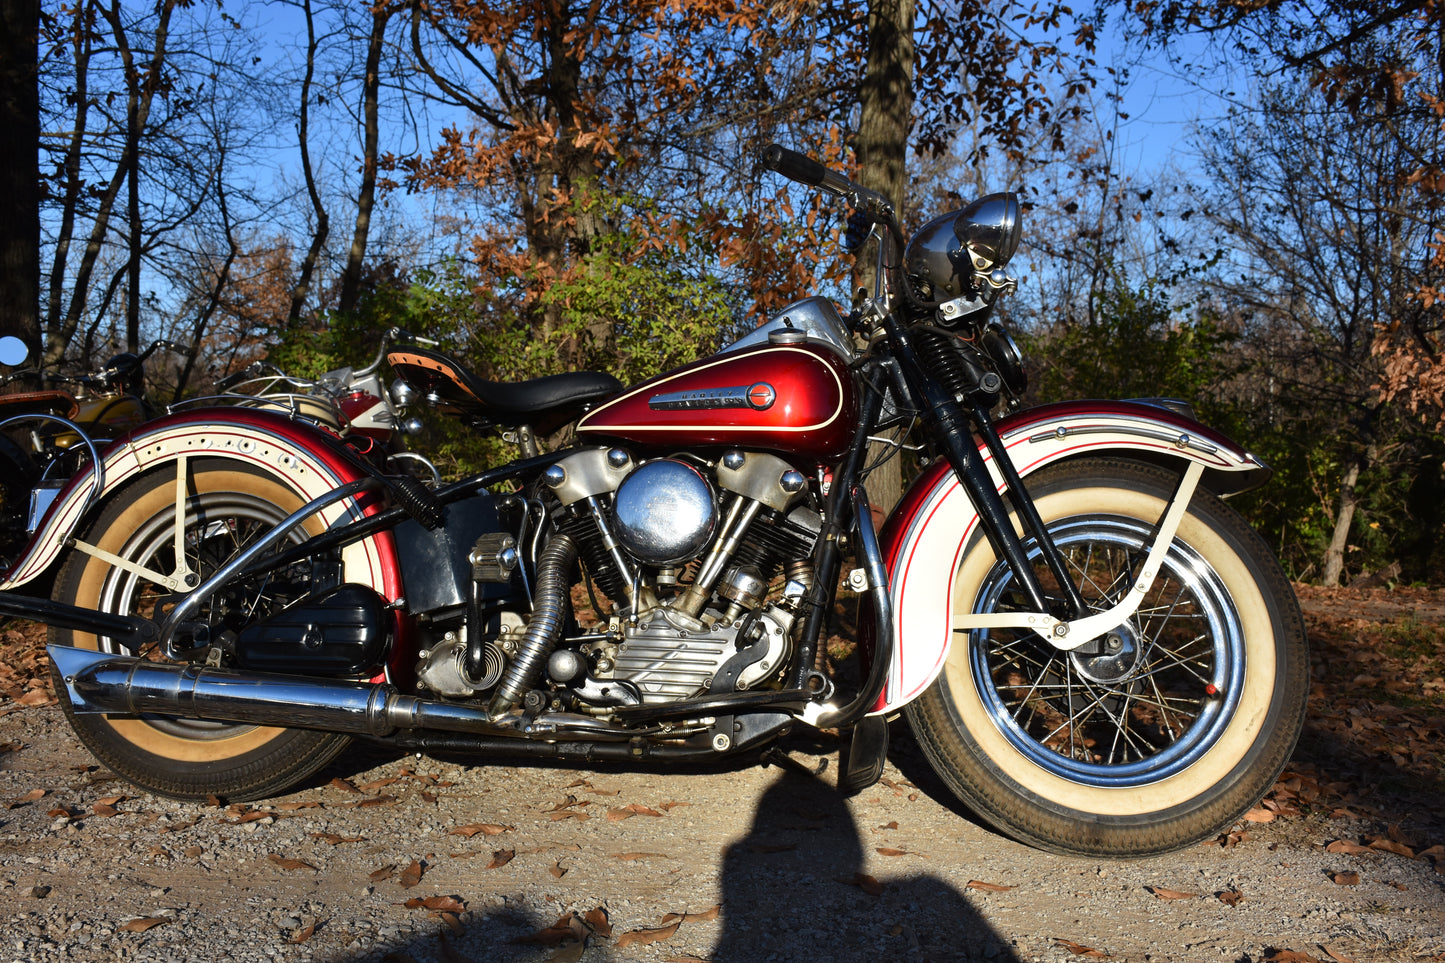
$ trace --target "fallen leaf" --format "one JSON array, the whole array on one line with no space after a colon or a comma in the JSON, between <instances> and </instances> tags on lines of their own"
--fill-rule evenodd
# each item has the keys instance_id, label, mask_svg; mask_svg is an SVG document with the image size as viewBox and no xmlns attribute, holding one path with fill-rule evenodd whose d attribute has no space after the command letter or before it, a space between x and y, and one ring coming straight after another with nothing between
<instances>
[{"instance_id":1,"label":"fallen leaf","mask_svg":"<svg viewBox=\"0 0 1445 963\"><path fill-rule=\"evenodd\" d=\"M1243 899L1243 895L1239 890L1232 889L1230 890L1222 891L1215 894L1218 899L1226 905L1232 907L1237 905Z\"/></svg>"},{"instance_id":2,"label":"fallen leaf","mask_svg":"<svg viewBox=\"0 0 1445 963\"><path fill-rule=\"evenodd\" d=\"M660 804L658 808L664 811L669 812L675 808L692 805L690 802L676 801L671 801Z\"/></svg>"},{"instance_id":3,"label":"fallen leaf","mask_svg":"<svg viewBox=\"0 0 1445 963\"><path fill-rule=\"evenodd\" d=\"M497 835L514 830L514 826L488 823L473 823L451 829L447 834L458 835L468 838L478 834L489 836Z\"/></svg>"},{"instance_id":4,"label":"fallen leaf","mask_svg":"<svg viewBox=\"0 0 1445 963\"><path fill-rule=\"evenodd\" d=\"M673 922L672 924L655 928L634 930L623 934L617 938L615 945L618 950L634 944L647 945L663 940L669 939L675 935L681 922Z\"/></svg>"},{"instance_id":5,"label":"fallen leaf","mask_svg":"<svg viewBox=\"0 0 1445 963\"><path fill-rule=\"evenodd\" d=\"M716 920L720 911L720 904L700 913L689 913L677 914L669 912L660 921L664 925L674 921L681 923L688 922L711 921Z\"/></svg>"},{"instance_id":6,"label":"fallen leaf","mask_svg":"<svg viewBox=\"0 0 1445 963\"><path fill-rule=\"evenodd\" d=\"M970 880L964 888L973 889L989 892L1005 892L1017 887L1014 885L1005 885L997 884L975 880Z\"/></svg>"},{"instance_id":7,"label":"fallen leaf","mask_svg":"<svg viewBox=\"0 0 1445 963\"><path fill-rule=\"evenodd\" d=\"M15 700L18 704L31 707L44 706L53 704L58 700L46 690L37 688L28 691L18 699Z\"/></svg>"},{"instance_id":8,"label":"fallen leaf","mask_svg":"<svg viewBox=\"0 0 1445 963\"><path fill-rule=\"evenodd\" d=\"M905 850L883 847L878 847L876 850L880 855L893 857L894 856L914 855Z\"/></svg>"},{"instance_id":9,"label":"fallen leaf","mask_svg":"<svg viewBox=\"0 0 1445 963\"><path fill-rule=\"evenodd\" d=\"M580 963L587 948L587 942L568 942L555 949L546 959L546 963Z\"/></svg>"},{"instance_id":10,"label":"fallen leaf","mask_svg":"<svg viewBox=\"0 0 1445 963\"><path fill-rule=\"evenodd\" d=\"M109 818L115 816L119 811L112 806L99 802L95 802L92 807L92 811L95 816L102 818Z\"/></svg>"},{"instance_id":11,"label":"fallen leaf","mask_svg":"<svg viewBox=\"0 0 1445 963\"><path fill-rule=\"evenodd\" d=\"M395 864L389 864L370 873L368 878L373 882L380 882L388 879L395 874L396 868Z\"/></svg>"},{"instance_id":12,"label":"fallen leaf","mask_svg":"<svg viewBox=\"0 0 1445 963\"><path fill-rule=\"evenodd\" d=\"M33 789L16 799L13 805L22 805L37 801L44 797L48 791L44 789Z\"/></svg>"},{"instance_id":13,"label":"fallen leaf","mask_svg":"<svg viewBox=\"0 0 1445 963\"><path fill-rule=\"evenodd\" d=\"M584 821L589 818L589 814L573 810L564 810L550 813L548 818L553 821L557 821L570 818L574 818L580 821Z\"/></svg>"},{"instance_id":14,"label":"fallen leaf","mask_svg":"<svg viewBox=\"0 0 1445 963\"><path fill-rule=\"evenodd\" d=\"M1323 963L1319 959L1311 955L1290 950L1268 949L1265 958L1266 963Z\"/></svg>"},{"instance_id":15,"label":"fallen leaf","mask_svg":"<svg viewBox=\"0 0 1445 963\"><path fill-rule=\"evenodd\" d=\"M420 860L414 860L402 873L398 881L399 885L403 888L411 888L419 884L426 869Z\"/></svg>"},{"instance_id":16,"label":"fallen leaf","mask_svg":"<svg viewBox=\"0 0 1445 963\"><path fill-rule=\"evenodd\" d=\"M584 916L584 922L598 935L605 938L611 936L612 928L606 908L598 907L587 912Z\"/></svg>"},{"instance_id":17,"label":"fallen leaf","mask_svg":"<svg viewBox=\"0 0 1445 963\"><path fill-rule=\"evenodd\" d=\"M317 867L307 862L297 859L284 857L278 854L268 854L268 859L284 870L291 871L304 870L317 871Z\"/></svg>"},{"instance_id":18,"label":"fallen leaf","mask_svg":"<svg viewBox=\"0 0 1445 963\"><path fill-rule=\"evenodd\" d=\"M298 944L303 943L310 939L314 933L316 928L316 923L314 922L293 932L287 942L291 944Z\"/></svg>"},{"instance_id":19,"label":"fallen leaf","mask_svg":"<svg viewBox=\"0 0 1445 963\"><path fill-rule=\"evenodd\" d=\"M1325 847L1325 851L1331 853L1356 854L1368 854L1374 852L1369 848L1344 839L1332 842Z\"/></svg>"},{"instance_id":20,"label":"fallen leaf","mask_svg":"<svg viewBox=\"0 0 1445 963\"><path fill-rule=\"evenodd\" d=\"M1349 871L1332 874L1330 878L1338 885L1357 885L1361 882L1361 878L1357 872Z\"/></svg>"},{"instance_id":21,"label":"fallen leaf","mask_svg":"<svg viewBox=\"0 0 1445 963\"><path fill-rule=\"evenodd\" d=\"M128 932L143 933L155 927L169 923L171 919L160 917L144 917L130 920L122 924L117 928Z\"/></svg>"},{"instance_id":22,"label":"fallen leaf","mask_svg":"<svg viewBox=\"0 0 1445 963\"><path fill-rule=\"evenodd\" d=\"M411 898L405 901L404 906L412 909L423 908L435 913L460 913L464 911L466 904L459 897L448 895L440 895L424 898Z\"/></svg>"},{"instance_id":23,"label":"fallen leaf","mask_svg":"<svg viewBox=\"0 0 1445 963\"><path fill-rule=\"evenodd\" d=\"M540 944L547 946L557 946L565 941L585 941L589 932L588 925L574 913L567 913L550 926L527 936L518 938L515 942Z\"/></svg>"},{"instance_id":24,"label":"fallen leaf","mask_svg":"<svg viewBox=\"0 0 1445 963\"><path fill-rule=\"evenodd\" d=\"M871 896L877 897L882 895L883 891L883 885L874 877L868 874L862 873L855 873L851 881L855 885Z\"/></svg>"},{"instance_id":25,"label":"fallen leaf","mask_svg":"<svg viewBox=\"0 0 1445 963\"><path fill-rule=\"evenodd\" d=\"M513 850L508 849L494 851L492 859L485 868L488 869L498 869L508 864L514 858L515 854Z\"/></svg>"},{"instance_id":26,"label":"fallen leaf","mask_svg":"<svg viewBox=\"0 0 1445 963\"><path fill-rule=\"evenodd\" d=\"M1269 810L1256 807L1245 813L1243 818L1247 821L1257 823L1267 823L1273 821L1278 814Z\"/></svg>"},{"instance_id":27,"label":"fallen leaf","mask_svg":"<svg viewBox=\"0 0 1445 963\"><path fill-rule=\"evenodd\" d=\"M240 814L232 822L236 824L244 824L252 822L257 822L274 818L274 814L263 810L252 810Z\"/></svg>"},{"instance_id":28,"label":"fallen leaf","mask_svg":"<svg viewBox=\"0 0 1445 963\"><path fill-rule=\"evenodd\" d=\"M1325 951L1327 955L1337 963L1354 963L1353 958L1345 955L1333 947L1327 944L1323 944L1321 948Z\"/></svg>"},{"instance_id":29,"label":"fallen leaf","mask_svg":"<svg viewBox=\"0 0 1445 963\"><path fill-rule=\"evenodd\" d=\"M1178 900L1194 898L1200 894L1191 892L1179 891L1157 887L1145 887L1145 889L1160 899L1171 900Z\"/></svg>"},{"instance_id":30,"label":"fallen leaf","mask_svg":"<svg viewBox=\"0 0 1445 963\"><path fill-rule=\"evenodd\" d=\"M1101 950L1093 948L1067 940L1055 938L1056 945L1067 950L1075 955L1097 958L1112 958L1109 954Z\"/></svg>"},{"instance_id":31,"label":"fallen leaf","mask_svg":"<svg viewBox=\"0 0 1445 963\"><path fill-rule=\"evenodd\" d=\"M444 932L438 932L439 958L443 963L472 963L470 958L463 955L451 945Z\"/></svg>"},{"instance_id":32,"label":"fallen leaf","mask_svg":"<svg viewBox=\"0 0 1445 963\"><path fill-rule=\"evenodd\" d=\"M399 777L386 777L355 787L360 791L366 793L373 793L380 789L400 781Z\"/></svg>"},{"instance_id":33,"label":"fallen leaf","mask_svg":"<svg viewBox=\"0 0 1445 963\"><path fill-rule=\"evenodd\" d=\"M1412 859L1416 857L1412 848L1395 840L1381 837L1373 840L1368 844L1371 849L1389 852Z\"/></svg>"},{"instance_id":34,"label":"fallen leaf","mask_svg":"<svg viewBox=\"0 0 1445 963\"><path fill-rule=\"evenodd\" d=\"M349 781L341 777L337 777L332 779L329 784L331 787L339 789L352 794L360 794L361 791L353 784Z\"/></svg>"},{"instance_id":35,"label":"fallen leaf","mask_svg":"<svg viewBox=\"0 0 1445 963\"><path fill-rule=\"evenodd\" d=\"M560 879L566 874L567 870L560 865L560 862L556 862L548 868L548 872L555 878Z\"/></svg>"},{"instance_id":36,"label":"fallen leaf","mask_svg":"<svg viewBox=\"0 0 1445 963\"><path fill-rule=\"evenodd\" d=\"M319 839L334 846L365 841L365 838L361 836L344 837L334 833L324 832L316 832L308 834L313 838Z\"/></svg>"}]
</instances>

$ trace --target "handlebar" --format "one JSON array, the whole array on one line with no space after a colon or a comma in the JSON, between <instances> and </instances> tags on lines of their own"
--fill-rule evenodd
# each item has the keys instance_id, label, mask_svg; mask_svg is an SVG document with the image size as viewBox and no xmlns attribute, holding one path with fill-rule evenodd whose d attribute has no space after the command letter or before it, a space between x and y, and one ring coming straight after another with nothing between
<instances>
[{"instance_id":1,"label":"handlebar","mask_svg":"<svg viewBox=\"0 0 1445 963\"><path fill-rule=\"evenodd\" d=\"M803 154L774 143L763 149L759 155L761 165L794 181L847 199L849 203L876 223L885 225L901 245L903 238L893 204L881 194L858 184L846 176L827 167Z\"/></svg>"}]
</instances>

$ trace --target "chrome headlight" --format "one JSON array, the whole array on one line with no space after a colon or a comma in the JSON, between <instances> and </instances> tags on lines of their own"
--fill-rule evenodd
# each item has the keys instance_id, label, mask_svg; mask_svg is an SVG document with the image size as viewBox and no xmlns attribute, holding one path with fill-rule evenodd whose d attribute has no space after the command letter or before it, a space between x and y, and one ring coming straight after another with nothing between
<instances>
[{"instance_id":1,"label":"chrome headlight","mask_svg":"<svg viewBox=\"0 0 1445 963\"><path fill-rule=\"evenodd\" d=\"M905 250L905 262L907 273L927 286L920 293L925 299L940 302L959 297L982 288L1000 289L1001 284L990 280L991 273L1000 270L1016 250L1021 236L1020 206L1017 195L1011 192L991 194L973 201L962 210L943 215L926 224L910 239Z\"/></svg>"},{"instance_id":2,"label":"chrome headlight","mask_svg":"<svg viewBox=\"0 0 1445 963\"><path fill-rule=\"evenodd\" d=\"M973 268L980 274L1003 267L1015 253L1021 237L1021 211L1017 194L1008 192L991 194L972 202L960 212L953 225L954 233L971 258Z\"/></svg>"}]
</instances>

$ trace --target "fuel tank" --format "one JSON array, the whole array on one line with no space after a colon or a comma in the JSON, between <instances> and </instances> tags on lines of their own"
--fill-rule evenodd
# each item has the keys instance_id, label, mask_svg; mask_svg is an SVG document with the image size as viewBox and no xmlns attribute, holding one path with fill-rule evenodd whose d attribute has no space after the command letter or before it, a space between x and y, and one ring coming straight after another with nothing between
<instances>
[{"instance_id":1,"label":"fuel tank","mask_svg":"<svg viewBox=\"0 0 1445 963\"><path fill-rule=\"evenodd\" d=\"M577 425L579 440L597 442L617 441L652 448L728 446L772 451L821 463L839 459L850 446L858 412L857 390L846 360L838 349L795 331L771 332L766 342L712 356L649 380L587 414Z\"/></svg>"}]
</instances>

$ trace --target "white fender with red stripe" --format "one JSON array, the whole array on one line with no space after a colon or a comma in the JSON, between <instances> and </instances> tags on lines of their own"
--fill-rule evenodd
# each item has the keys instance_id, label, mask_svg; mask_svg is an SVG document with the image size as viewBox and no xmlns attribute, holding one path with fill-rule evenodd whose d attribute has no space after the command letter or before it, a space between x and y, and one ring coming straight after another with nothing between
<instances>
[{"instance_id":1,"label":"white fender with red stripe","mask_svg":"<svg viewBox=\"0 0 1445 963\"><path fill-rule=\"evenodd\" d=\"M72 479L53 503L24 552L0 582L0 590L11 589L35 579L48 568L88 518L118 488L144 472L193 459L225 459L260 467L287 480L307 501L366 476L367 470L334 439L312 426L270 411L235 408L199 409L158 419L109 445L101 454L103 484L96 490L94 469L88 468ZM343 557L347 581L368 585L390 602L401 597L402 589L394 542L385 531L344 548ZM380 506L375 494L332 504L319 513L329 525L371 513Z\"/></svg>"},{"instance_id":2,"label":"white fender with red stripe","mask_svg":"<svg viewBox=\"0 0 1445 963\"><path fill-rule=\"evenodd\" d=\"M887 683L873 714L895 712L923 692L942 669L954 637L953 592L962 552L974 535L980 520L969 498L948 465L940 461L923 474L906 493L879 535L888 574L895 633L893 661ZM999 421L999 434L1021 478L1052 464L1072 457L1116 453L1159 462L1196 463L1204 467L1203 486L1223 495L1251 489L1268 478L1269 468L1227 438L1170 409L1144 402L1069 402L1030 409ZM1000 490L1004 485L988 452L979 450Z\"/></svg>"}]
</instances>

